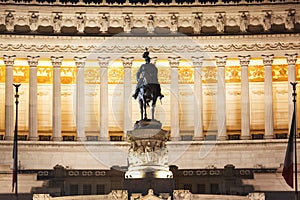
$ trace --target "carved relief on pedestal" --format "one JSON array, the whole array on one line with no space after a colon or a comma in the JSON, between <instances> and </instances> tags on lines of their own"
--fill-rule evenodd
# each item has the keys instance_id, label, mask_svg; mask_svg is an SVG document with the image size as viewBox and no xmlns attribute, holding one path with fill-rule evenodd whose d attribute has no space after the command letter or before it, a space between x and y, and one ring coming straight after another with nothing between
<instances>
[{"instance_id":1,"label":"carved relief on pedestal","mask_svg":"<svg viewBox=\"0 0 300 200\"><path fill-rule=\"evenodd\" d=\"M108 198L110 200L127 200L128 198L128 192L125 190L113 190L111 191L113 192L109 193Z\"/></svg>"},{"instance_id":2,"label":"carved relief on pedestal","mask_svg":"<svg viewBox=\"0 0 300 200\"><path fill-rule=\"evenodd\" d=\"M136 122L134 130L128 132L128 139L131 145L128 155L128 170L125 175L126 178L142 178L147 172L154 171L156 178L173 178L173 174L169 171L168 162L168 151L166 146L166 142L168 138L168 132L161 129L162 124L158 121L154 120L143 120Z\"/></svg>"},{"instance_id":3,"label":"carved relief on pedestal","mask_svg":"<svg viewBox=\"0 0 300 200\"><path fill-rule=\"evenodd\" d=\"M173 199L176 200L192 200L192 193L188 190L174 190L173 193Z\"/></svg>"}]
</instances>

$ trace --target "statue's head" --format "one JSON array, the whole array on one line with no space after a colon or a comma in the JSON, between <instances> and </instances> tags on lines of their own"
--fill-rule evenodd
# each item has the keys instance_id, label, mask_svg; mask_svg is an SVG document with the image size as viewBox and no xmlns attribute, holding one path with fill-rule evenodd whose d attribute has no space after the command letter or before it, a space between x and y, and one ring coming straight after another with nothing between
<instances>
[{"instance_id":1,"label":"statue's head","mask_svg":"<svg viewBox=\"0 0 300 200\"><path fill-rule=\"evenodd\" d=\"M147 48L146 47L146 51L143 53L143 57L145 60L146 64L149 64L151 59L149 56L149 52Z\"/></svg>"}]
</instances>

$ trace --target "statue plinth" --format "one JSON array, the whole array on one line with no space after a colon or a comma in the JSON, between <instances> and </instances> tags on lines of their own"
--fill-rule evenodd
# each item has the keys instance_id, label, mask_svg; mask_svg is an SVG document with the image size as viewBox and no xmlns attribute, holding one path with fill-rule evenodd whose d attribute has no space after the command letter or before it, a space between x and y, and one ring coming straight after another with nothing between
<instances>
[{"instance_id":1,"label":"statue plinth","mask_svg":"<svg viewBox=\"0 0 300 200\"><path fill-rule=\"evenodd\" d=\"M125 175L125 178L132 179L141 178L145 178L147 172L153 172L154 178L173 178L173 175L171 171L169 171L168 160L168 151L166 146L166 142L169 135L168 131L161 129L162 126L160 122L155 120L142 120L135 123L134 130L128 132L128 139L131 144L128 155L128 170Z\"/></svg>"}]
</instances>

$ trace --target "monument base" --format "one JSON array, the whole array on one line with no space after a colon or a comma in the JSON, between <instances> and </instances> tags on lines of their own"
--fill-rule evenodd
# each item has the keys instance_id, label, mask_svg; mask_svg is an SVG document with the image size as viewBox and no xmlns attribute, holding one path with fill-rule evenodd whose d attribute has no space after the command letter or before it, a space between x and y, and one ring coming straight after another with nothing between
<instances>
[{"instance_id":1,"label":"monument base","mask_svg":"<svg viewBox=\"0 0 300 200\"><path fill-rule=\"evenodd\" d=\"M162 125L159 121L155 120L142 120L135 123L134 129L128 133L128 138L131 145L128 154L128 170L125 175L125 179L134 179L145 178L147 173L151 173L154 178L170 179L174 177L168 166L168 152L165 141L166 142L168 138L168 131L161 129Z\"/></svg>"},{"instance_id":2,"label":"monument base","mask_svg":"<svg viewBox=\"0 0 300 200\"><path fill-rule=\"evenodd\" d=\"M157 174L158 171L154 171L152 172L147 172L143 174L145 178L137 178L125 179L124 182L124 189L128 190L129 195L130 194L135 193L142 193L142 195L146 195L148 191L148 189L154 188L155 193L159 194L162 193L167 193L172 194L174 189L174 179L166 178L156 178Z\"/></svg>"}]
</instances>

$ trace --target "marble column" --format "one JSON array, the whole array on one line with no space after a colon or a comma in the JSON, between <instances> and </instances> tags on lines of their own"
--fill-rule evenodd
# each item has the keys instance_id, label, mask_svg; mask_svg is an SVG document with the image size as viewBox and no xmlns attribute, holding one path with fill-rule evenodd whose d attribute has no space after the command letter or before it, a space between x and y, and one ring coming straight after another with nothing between
<instances>
[{"instance_id":1,"label":"marble column","mask_svg":"<svg viewBox=\"0 0 300 200\"><path fill-rule=\"evenodd\" d=\"M238 57L239 57L241 68L241 139L250 139L250 103L249 88L249 84L248 69L250 61L250 55L244 56L239 55Z\"/></svg>"},{"instance_id":2,"label":"marble column","mask_svg":"<svg viewBox=\"0 0 300 200\"><path fill-rule=\"evenodd\" d=\"M289 128L290 130L290 124L291 124L293 109L294 111L293 98L292 94L293 92L293 88L291 84L289 83L294 82L296 82L296 66L297 58L298 54L296 53L294 54L285 54L286 60L287 58L288 68L288 120Z\"/></svg>"},{"instance_id":3,"label":"marble column","mask_svg":"<svg viewBox=\"0 0 300 200\"><path fill-rule=\"evenodd\" d=\"M38 123L37 118L38 120L37 105L37 67L39 59L39 56L27 56L27 58L28 64L30 68L29 85L29 140L36 141L38 140Z\"/></svg>"},{"instance_id":4,"label":"marble column","mask_svg":"<svg viewBox=\"0 0 300 200\"><path fill-rule=\"evenodd\" d=\"M225 73L225 68L227 57L228 56L216 56L216 63L218 68L217 77L217 82L218 80L217 87L217 118L218 132L217 139L220 140L226 140L227 135L226 134L226 92Z\"/></svg>"},{"instance_id":5,"label":"marble column","mask_svg":"<svg viewBox=\"0 0 300 200\"><path fill-rule=\"evenodd\" d=\"M264 86L264 93L265 103L264 101L265 107L265 133L264 138L266 139L270 139L274 137L274 123L273 104L273 97L272 78L272 66L274 54L270 55L262 55L265 73Z\"/></svg>"},{"instance_id":6,"label":"marble column","mask_svg":"<svg viewBox=\"0 0 300 200\"><path fill-rule=\"evenodd\" d=\"M14 61L16 57L15 55L11 56L4 55L3 58L4 64L6 65L6 69L5 88L5 140L13 140L14 124L14 96L13 77L13 69Z\"/></svg>"},{"instance_id":7,"label":"marble column","mask_svg":"<svg viewBox=\"0 0 300 200\"><path fill-rule=\"evenodd\" d=\"M110 57L98 57L98 61L100 68L100 140L107 141L109 140L108 119L108 106L109 108L108 101L108 66L110 59Z\"/></svg>"},{"instance_id":8,"label":"marble column","mask_svg":"<svg viewBox=\"0 0 300 200\"><path fill-rule=\"evenodd\" d=\"M203 56L199 56L201 57L192 57L192 61L194 66L194 133L193 140L202 140L204 139L203 130L203 106L202 87L202 72Z\"/></svg>"},{"instance_id":9,"label":"marble column","mask_svg":"<svg viewBox=\"0 0 300 200\"><path fill-rule=\"evenodd\" d=\"M61 123L62 119L61 114L61 68L63 57L63 56L58 57L52 56L51 57L51 61L53 68L53 85L52 110L52 137L53 141L60 141L62 140L61 131Z\"/></svg>"},{"instance_id":10,"label":"marble column","mask_svg":"<svg viewBox=\"0 0 300 200\"><path fill-rule=\"evenodd\" d=\"M86 58L87 57L74 57L75 62L77 69L76 89L76 126L77 140L80 141L84 141L86 140L85 135L85 90L84 73L84 69Z\"/></svg>"},{"instance_id":11,"label":"marble column","mask_svg":"<svg viewBox=\"0 0 300 200\"><path fill-rule=\"evenodd\" d=\"M124 123L123 127L124 131L124 140L127 136L127 132L131 130L132 130L132 92L131 73L132 75L131 69L134 58L135 57L121 57L122 60L124 68L124 111L124 115L123 117Z\"/></svg>"},{"instance_id":12,"label":"marble column","mask_svg":"<svg viewBox=\"0 0 300 200\"><path fill-rule=\"evenodd\" d=\"M180 136L179 117L179 89L178 72L178 68L180 61L180 57L168 57L170 68L171 66L171 85L170 89L171 107L171 138L173 141L180 140Z\"/></svg>"}]
</instances>

